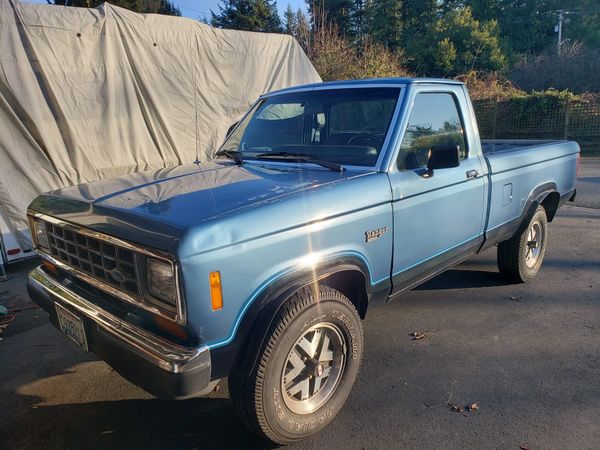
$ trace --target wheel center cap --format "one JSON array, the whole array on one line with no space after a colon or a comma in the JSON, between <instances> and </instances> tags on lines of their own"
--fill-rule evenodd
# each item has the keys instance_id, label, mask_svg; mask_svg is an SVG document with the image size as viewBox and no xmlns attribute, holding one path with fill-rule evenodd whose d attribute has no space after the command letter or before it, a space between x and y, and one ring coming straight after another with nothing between
<instances>
[{"instance_id":1,"label":"wheel center cap","mask_svg":"<svg viewBox=\"0 0 600 450\"><path fill-rule=\"evenodd\" d=\"M317 377L321 377L323 375L324 369L323 365L320 363L316 365L315 370L315 374Z\"/></svg>"},{"instance_id":2,"label":"wheel center cap","mask_svg":"<svg viewBox=\"0 0 600 450\"><path fill-rule=\"evenodd\" d=\"M306 366L305 373L310 376L320 377L322 376L324 372L324 365L317 360L312 358L310 358L305 362Z\"/></svg>"}]
</instances>

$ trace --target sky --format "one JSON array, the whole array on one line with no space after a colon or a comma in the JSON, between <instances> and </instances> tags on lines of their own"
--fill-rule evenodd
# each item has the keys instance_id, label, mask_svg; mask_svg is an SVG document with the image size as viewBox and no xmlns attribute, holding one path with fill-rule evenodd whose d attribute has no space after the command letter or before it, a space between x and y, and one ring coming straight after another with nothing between
<instances>
[{"instance_id":1,"label":"sky","mask_svg":"<svg viewBox=\"0 0 600 450\"><path fill-rule=\"evenodd\" d=\"M216 12L218 11L219 0L174 0L173 3L180 8L182 15L194 19L201 19L205 17L210 19L210 11L212 10ZM306 10L306 4L305 0L276 0L281 17L289 2L292 7L295 11L299 7ZM47 3L47 0L21 0L27 3Z\"/></svg>"}]
</instances>

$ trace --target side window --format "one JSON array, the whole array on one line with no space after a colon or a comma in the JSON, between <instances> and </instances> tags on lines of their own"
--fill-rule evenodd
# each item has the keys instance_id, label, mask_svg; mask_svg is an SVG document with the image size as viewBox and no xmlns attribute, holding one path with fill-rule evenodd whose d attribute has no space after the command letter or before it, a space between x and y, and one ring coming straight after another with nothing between
<instances>
[{"instance_id":1,"label":"side window","mask_svg":"<svg viewBox=\"0 0 600 450\"><path fill-rule=\"evenodd\" d=\"M415 169L427 166L429 148L433 146L446 145L458 145L460 149L460 160L465 159L467 155L467 150L461 118L455 97L449 93L421 93L416 95L407 128L401 144L397 162L399 170Z\"/></svg>"}]
</instances>

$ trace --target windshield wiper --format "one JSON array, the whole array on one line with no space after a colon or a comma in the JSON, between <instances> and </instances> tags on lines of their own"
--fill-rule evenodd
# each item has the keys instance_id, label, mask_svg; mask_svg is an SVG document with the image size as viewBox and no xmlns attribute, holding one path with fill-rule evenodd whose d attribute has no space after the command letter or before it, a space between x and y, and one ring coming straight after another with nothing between
<instances>
[{"instance_id":1,"label":"windshield wiper","mask_svg":"<svg viewBox=\"0 0 600 450\"><path fill-rule=\"evenodd\" d=\"M346 169L342 165L320 159L315 157L311 155L300 153L287 152L281 151L283 152L277 152L263 153L256 156L257 159L292 159L300 162L304 162L313 163L325 168L338 172L342 172Z\"/></svg>"},{"instance_id":2,"label":"windshield wiper","mask_svg":"<svg viewBox=\"0 0 600 450\"><path fill-rule=\"evenodd\" d=\"M233 160L237 165L242 165L244 161L243 160L242 155L244 155L240 152L235 150L220 150L214 155L217 156L224 156L228 158Z\"/></svg>"}]
</instances>

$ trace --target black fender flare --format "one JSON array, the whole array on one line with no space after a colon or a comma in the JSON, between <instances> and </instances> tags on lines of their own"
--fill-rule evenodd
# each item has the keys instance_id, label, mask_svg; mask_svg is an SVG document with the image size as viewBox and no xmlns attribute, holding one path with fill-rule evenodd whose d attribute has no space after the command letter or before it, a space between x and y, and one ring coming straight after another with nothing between
<instances>
[{"instance_id":1,"label":"black fender flare","mask_svg":"<svg viewBox=\"0 0 600 450\"><path fill-rule=\"evenodd\" d=\"M521 233L526 229L537 209L547 197L549 195L553 193L559 193L556 184L553 182L549 182L538 186L532 191L527 201L520 219L520 223L517 229L513 235L517 235Z\"/></svg>"},{"instance_id":2,"label":"black fender flare","mask_svg":"<svg viewBox=\"0 0 600 450\"><path fill-rule=\"evenodd\" d=\"M554 182L547 182L535 187L530 193L522 209L520 216L495 230L490 231L486 231L485 239L477 253L479 253L498 243L509 239L523 232L526 228L539 205L552 193L558 193L557 187Z\"/></svg>"},{"instance_id":3,"label":"black fender flare","mask_svg":"<svg viewBox=\"0 0 600 450\"><path fill-rule=\"evenodd\" d=\"M342 271L356 271L364 276L368 299L373 291L372 286L371 273L365 259L356 255L343 254L323 259L313 266L294 268L266 286L248 308L243 316L231 342L224 346L211 349L212 379L221 378L228 375L235 364L238 368L248 374L253 371L257 363L259 352L267 338L267 334L277 313L285 301L297 291L318 281Z\"/></svg>"}]
</instances>

